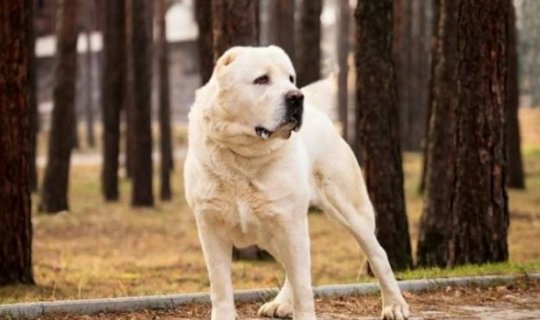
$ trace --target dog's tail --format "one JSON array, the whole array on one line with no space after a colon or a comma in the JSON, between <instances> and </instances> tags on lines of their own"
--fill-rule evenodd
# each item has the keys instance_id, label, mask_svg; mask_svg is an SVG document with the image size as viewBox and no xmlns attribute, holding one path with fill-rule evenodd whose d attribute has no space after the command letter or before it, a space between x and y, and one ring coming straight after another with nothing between
<instances>
[{"instance_id":1,"label":"dog's tail","mask_svg":"<svg viewBox=\"0 0 540 320\"><path fill-rule=\"evenodd\" d=\"M301 89L305 97L304 100L305 104L326 114L332 118L335 112L337 103L337 88L335 76L331 75L329 77L312 83L302 88Z\"/></svg>"}]
</instances>

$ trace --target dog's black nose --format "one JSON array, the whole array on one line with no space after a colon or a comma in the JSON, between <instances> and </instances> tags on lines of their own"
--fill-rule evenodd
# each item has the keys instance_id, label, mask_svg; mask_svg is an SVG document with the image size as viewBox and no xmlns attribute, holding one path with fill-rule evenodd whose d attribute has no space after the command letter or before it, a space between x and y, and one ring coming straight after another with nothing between
<instances>
[{"instance_id":1,"label":"dog's black nose","mask_svg":"<svg viewBox=\"0 0 540 320\"><path fill-rule=\"evenodd\" d=\"M291 90L286 93L285 98L286 106L293 109L297 109L302 107L303 105L304 96L300 90Z\"/></svg>"}]
</instances>

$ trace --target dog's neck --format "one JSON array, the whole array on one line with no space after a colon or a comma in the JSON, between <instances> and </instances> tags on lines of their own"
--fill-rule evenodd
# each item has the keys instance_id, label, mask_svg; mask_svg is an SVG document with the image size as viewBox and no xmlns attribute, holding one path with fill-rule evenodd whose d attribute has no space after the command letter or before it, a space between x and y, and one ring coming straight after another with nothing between
<instances>
[{"instance_id":1,"label":"dog's neck","mask_svg":"<svg viewBox=\"0 0 540 320\"><path fill-rule=\"evenodd\" d=\"M212 110L204 110L202 113L202 121L207 142L216 145L229 149L239 157L245 158L246 160L253 159L253 160L272 157L287 145L287 141L283 139L277 138L263 139L255 134L255 129L243 125L230 120Z\"/></svg>"}]
</instances>

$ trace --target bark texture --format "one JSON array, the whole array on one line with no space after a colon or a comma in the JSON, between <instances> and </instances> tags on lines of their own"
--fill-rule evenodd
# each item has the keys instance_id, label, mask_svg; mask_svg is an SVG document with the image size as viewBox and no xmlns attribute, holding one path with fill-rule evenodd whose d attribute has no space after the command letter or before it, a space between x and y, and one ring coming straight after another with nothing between
<instances>
[{"instance_id":1,"label":"bark texture","mask_svg":"<svg viewBox=\"0 0 540 320\"><path fill-rule=\"evenodd\" d=\"M439 29L441 42L438 52L431 120L426 183L425 207L422 218L417 261L422 265L452 266L469 263L483 263L507 260L508 254L507 243L508 213L506 183L504 117L506 96L507 20L511 2L507 0L487 1L441 0Z\"/></svg>"},{"instance_id":2,"label":"bark texture","mask_svg":"<svg viewBox=\"0 0 540 320\"><path fill-rule=\"evenodd\" d=\"M298 40L298 53L296 57L297 85L301 87L316 81L320 79L320 74L321 52L320 46L321 38L321 26L322 0L308 0L302 2L301 9L300 32L297 34L301 36Z\"/></svg>"},{"instance_id":3,"label":"bark texture","mask_svg":"<svg viewBox=\"0 0 540 320\"><path fill-rule=\"evenodd\" d=\"M458 87L459 107L456 112L456 127L455 138L457 148L456 152L454 192L452 199L452 223L449 227L452 231L449 242L448 265L452 266L461 264L505 261L508 257L507 236L509 219L506 186L506 171L504 121L504 106L506 98L506 55L508 10L511 4L511 0L487 0L467 1L460 1L457 29L459 54L458 59Z\"/></svg>"},{"instance_id":4,"label":"bark texture","mask_svg":"<svg viewBox=\"0 0 540 320\"><path fill-rule=\"evenodd\" d=\"M158 20L158 36L159 54L158 58L159 80L159 114L160 136L160 190L160 198L163 200L170 200L172 195L170 179L170 174L173 169L173 154L172 147L170 106L169 77L169 65L168 46L166 38L166 23L165 19L166 11L166 5L165 0L159 0L157 4L158 6L157 14Z\"/></svg>"},{"instance_id":5,"label":"bark texture","mask_svg":"<svg viewBox=\"0 0 540 320\"><path fill-rule=\"evenodd\" d=\"M412 267L411 248L404 197L402 164L400 147L395 75L392 59L392 24L393 0L359 0L355 13L356 23L356 63L357 81L356 85L357 99L356 103L357 113L356 133L359 140L355 148L361 148L365 160L364 171L368 191L377 213L376 220L376 234L381 244L386 251L391 265L396 271Z\"/></svg>"},{"instance_id":6,"label":"bark texture","mask_svg":"<svg viewBox=\"0 0 540 320\"><path fill-rule=\"evenodd\" d=\"M71 152L74 142L72 133L75 132L76 125L75 116L75 90L77 66L77 52L76 48L78 32L78 13L79 0L58 0L59 11L57 29L57 49L53 91L53 104L52 121L49 140L48 157L39 206L39 211L49 213L57 213L68 209L68 186Z\"/></svg>"},{"instance_id":7,"label":"bark texture","mask_svg":"<svg viewBox=\"0 0 540 320\"><path fill-rule=\"evenodd\" d=\"M506 132L508 141L507 145L508 159L508 187L518 189L525 189L525 181L521 149L521 143L519 121L518 113L519 107L519 78L518 61L517 42L516 15L514 6L512 3L508 13L508 40L507 48L508 52L507 77L506 84L507 82L506 111L505 118Z\"/></svg>"},{"instance_id":8,"label":"bark texture","mask_svg":"<svg viewBox=\"0 0 540 320\"><path fill-rule=\"evenodd\" d=\"M29 88L29 65L32 53L28 42L31 37L28 26L32 23L31 13L29 9L32 4L31 1L0 1L0 20L2 26L0 30L0 178L0 253L0 285L15 283L33 284L31 248L32 243L31 205L29 163L35 159L31 158L31 137L34 133L30 115Z\"/></svg>"},{"instance_id":9,"label":"bark texture","mask_svg":"<svg viewBox=\"0 0 540 320\"><path fill-rule=\"evenodd\" d=\"M199 30L198 41L198 49L199 65L201 81L201 85L205 84L210 78L213 72L214 60L213 48L212 13L212 0L205 1L195 1L194 5L195 7L195 15Z\"/></svg>"},{"instance_id":10,"label":"bark texture","mask_svg":"<svg viewBox=\"0 0 540 320\"><path fill-rule=\"evenodd\" d=\"M153 181L152 166L152 143L151 120L151 101L152 53L151 49L152 45L152 34L151 32L152 16L148 14L151 5L150 1L144 0L131 0L132 36L133 73L134 87L133 119L133 129L132 133L134 141L133 146L134 149L132 154L133 160L132 174L133 182L131 202L132 206L153 206L154 200L152 186Z\"/></svg>"},{"instance_id":11,"label":"bark texture","mask_svg":"<svg viewBox=\"0 0 540 320\"><path fill-rule=\"evenodd\" d=\"M102 87L103 97L102 101L103 129L103 166L101 175L102 181L102 193L106 201L116 201L119 197L118 175L119 161L120 137L120 109L124 102L125 78L125 50L126 46L125 23L125 0L116 0L114 1L107 1L104 5L104 35L103 58L103 82Z\"/></svg>"}]
</instances>

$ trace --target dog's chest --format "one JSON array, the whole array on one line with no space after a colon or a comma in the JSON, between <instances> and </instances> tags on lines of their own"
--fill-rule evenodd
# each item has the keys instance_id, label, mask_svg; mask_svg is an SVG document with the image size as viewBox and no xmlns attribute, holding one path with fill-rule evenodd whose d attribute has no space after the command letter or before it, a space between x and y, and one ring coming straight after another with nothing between
<instances>
[{"instance_id":1,"label":"dog's chest","mask_svg":"<svg viewBox=\"0 0 540 320\"><path fill-rule=\"evenodd\" d=\"M237 177L229 177L225 179L223 178L214 179L215 186L207 195L207 199L206 203L211 206L210 210L217 220L221 220L222 223L239 227L241 231L246 232L252 227L258 224L260 219L269 214L273 209L273 205L265 191L260 189L254 181Z\"/></svg>"}]
</instances>

